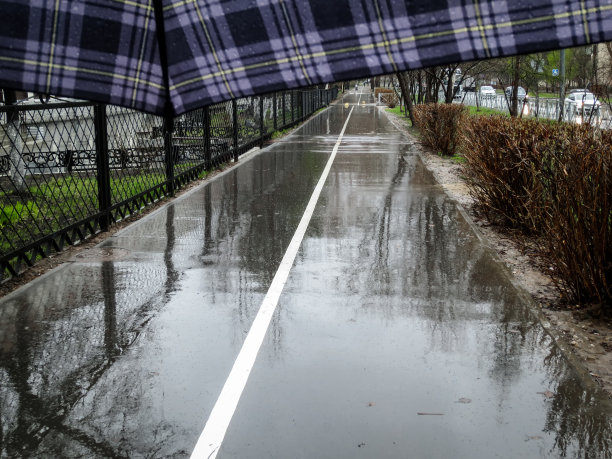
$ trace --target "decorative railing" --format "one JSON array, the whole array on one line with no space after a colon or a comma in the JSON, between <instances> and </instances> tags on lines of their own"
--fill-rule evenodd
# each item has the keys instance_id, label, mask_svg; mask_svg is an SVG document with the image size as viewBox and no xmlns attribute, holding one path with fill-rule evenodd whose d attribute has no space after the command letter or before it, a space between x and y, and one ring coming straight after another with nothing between
<instances>
[{"instance_id":1,"label":"decorative railing","mask_svg":"<svg viewBox=\"0 0 612 459\"><path fill-rule=\"evenodd\" d=\"M39 259L85 239L164 197L173 195L175 191L207 171L238 157L253 147L264 143L276 131L293 126L332 101L337 95L337 89L307 89L282 92L234 100L199 109L176 117L171 126L165 126L163 118L124 108L78 101L30 105L0 106L0 280L16 275ZM165 135L166 127L171 127L170 135Z\"/></svg>"}]
</instances>

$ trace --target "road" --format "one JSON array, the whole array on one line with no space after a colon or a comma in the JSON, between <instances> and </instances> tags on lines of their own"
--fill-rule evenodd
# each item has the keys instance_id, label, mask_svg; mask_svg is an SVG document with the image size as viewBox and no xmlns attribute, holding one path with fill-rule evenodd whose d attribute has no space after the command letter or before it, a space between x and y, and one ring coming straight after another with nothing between
<instances>
[{"instance_id":1,"label":"road","mask_svg":"<svg viewBox=\"0 0 612 459\"><path fill-rule=\"evenodd\" d=\"M426 458L608 457L612 454L610 406L604 396L551 339L529 307L530 302L475 233L455 203L447 196L363 87L321 113L298 130L106 240L103 244L0 300L0 457L190 457L251 458Z\"/></svg>"}]
</instances>

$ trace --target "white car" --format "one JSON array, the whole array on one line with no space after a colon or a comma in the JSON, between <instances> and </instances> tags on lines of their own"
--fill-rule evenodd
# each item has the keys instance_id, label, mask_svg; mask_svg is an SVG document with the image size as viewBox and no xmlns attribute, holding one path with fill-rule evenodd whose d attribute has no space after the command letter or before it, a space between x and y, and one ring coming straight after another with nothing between
<instances>
[{"instance_id":1,"label":"white car","mask_svg":"<svg viewBox=\"0 0 612 459\"><path fill-rule=\"evenodd\" d=\"M495 97L496 93L495 89L491 86L481 86L479 90L479 95L480 93L481 98Z\"/></svg>"},{"instance_id":2,"label":"white car","mask_svg":"<svg viewBox=\"0 0 612 459\"><path fill-rule=\"evenodd\" d=\"M599 116L601 103L594 94L586 90L572 90L565 100L566 107L569 104L569 110L572 110L576 116Z\"/></svg>"}]
</instances>

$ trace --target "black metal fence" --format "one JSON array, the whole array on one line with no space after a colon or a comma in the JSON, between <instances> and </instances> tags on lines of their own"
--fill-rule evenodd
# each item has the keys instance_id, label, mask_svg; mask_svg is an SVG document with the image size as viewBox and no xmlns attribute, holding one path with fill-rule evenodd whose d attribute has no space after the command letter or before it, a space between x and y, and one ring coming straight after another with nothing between
<instances>
[{"instance_id":1,"label":"black metal fence","mask_svg":"<svg viewBox=\"0 0 612 459\"><path fill-rule=\"evenodd\" d=\"M64 102L34 105L0 106L0 280L16 275L39 259L85 239L166 196L221 164L233 159L270 138L275 131L285 129L299 123L318 109L327 105L337 96L337 89L311 89L283 92L234 100L196 110L176 117L167 130L163 118L119 107L83 102Z\"/></svg>"}]
</instances>

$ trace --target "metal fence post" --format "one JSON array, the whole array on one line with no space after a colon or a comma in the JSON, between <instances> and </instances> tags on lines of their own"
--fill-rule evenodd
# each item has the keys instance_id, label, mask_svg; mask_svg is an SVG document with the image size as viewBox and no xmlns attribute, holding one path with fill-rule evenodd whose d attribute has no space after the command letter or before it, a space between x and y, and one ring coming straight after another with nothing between
<instances>
[{"instance_id":1,"label":"metal fence post","mask_svg":"<svg viewBox=\"0 0 612 459\"><path fill-rule=\"evenodd\" d=\"M303 118L303 92L298 90L297 95L297 112L298 110L297 116L298 120L302 120Z\"/></svg>"},{"instance_id":2,"label":"metal fence post","mask_svg":"<svg viewBox=\"0 0 612 459\"><path fill-rule=\"evenodd\" d=\"M308 107L307 114L305 117L305 118L309 115L314 111L313 106L314 108L314 91L310 90L308 94L309 95L308 100Z\"/></svg>"},{"instance_id":3,"label":"metal fence post","mask_svg":"<svg viewBox=\"0 0 612 459\"><path fill-rule=\"evenodd\" d=\"M308 114L306 117L312 114L315 110L314 105L315 107L316 99L315 101L316 97L315 91L311 91L313 90L309 91L309 107Z\"/></svg>"},{"instance_id":4,"label":"metal fence post","mask_svg":"<svg viewBox=\"0 0 612 459\"><path fill-rule=\"evenodd\" d=\"M283 128L284 128L286 124L286 93L284 90L282 93L282 103L283 111L282 109L283 123L282 122Z\"/></svg>"},{"instance_id":5,"label":"metal fence post","mask_svg":"<svg viewBox=\"0 0 612 459\"><path fill-rule=\"evenodd\" d=\"M290 94L290 98L291 104L290 102L291 110L291 122L293 123L295 120L295 91L291 91Z\"/></svg>"},{"instance_id":6,"label":"metal fence post","mask_svg":"<svg viewBox=\"0 0 612 459\"><path fill-rule=\"evenodd\" d=\"M260 147L264 146L263 145L264 127L264 119L263 100L264 96L260 96L259 99L259 113L260 127L259 125L260 131Z\"/></svg>"},{"instance_id":7,"label":"metal fence post","mask_svg":"<svg viewBox=\"0 0 612 459\"><path fill-rule=\"evenodd\" d=\"M95 134L96 156L97 182L98 190L98 204L99 210L102 214L99 220L100 229L105 232L109 230L110 218L111 194L108 143L107 127L106 106L102 104L96 104L94 107L94 120Z\"/></svg>"},{"instance_id":8,"label":"metal fence post","mask_svg":"<svg viewBox=\"0 0 612 459\"><path fill-rule=\"evenodd\" d=\"M278 130L277 129L277 94L275 91L273 94L273 118L274 122L273 127L274 125L274 131Z\"/></svg>"},{"instance_id":9,"label":"metal fence post","mask_svg":"<svg viewBox=\"0 0 612 459\"><path fill-rule=\"evenodd\" d=\"M174 127L174 118L170 115L166 115L164 118L163 133L164 131L164 148L165 154L166 176L167 187L166 192L168 196L174 196L175 187L174 180L174 157L172 145L172 135Z\"/></svg>"},{"instance_id":10,"label":"metal fence post","mask_svg":"<svg viewBox=\"0 0 612 459\"><path fill-rule=\"evenodd\" d=\"M211 130L210 109L207 105L203 110L203 133L204 147L205 165L205 169L209 171L212 167L211 148Z\"/></svg>"},{"instance_id":11,"label":"metal fence post","mask_svg":"<svg viewBox=\"0 0 612 459\"><path fill-rule=\"evenodd\" d=\"M308 105L307 116L306 114L305 118L311 114L313 111L314 113L314 100L315 94L313 90L309 91Z\"/></svg>"},{"instance_id":12,"label":"metal fence post","mask_svg":"<svg viewBox=\"0 0 612 459\"><path fill-rule=\"evenodd\" d=\"M234 157L234 161L237 162L238 160L238 119L237 104L236 99L232 99L233 129L233 137Z\"/></svg>"}]
</instances>

